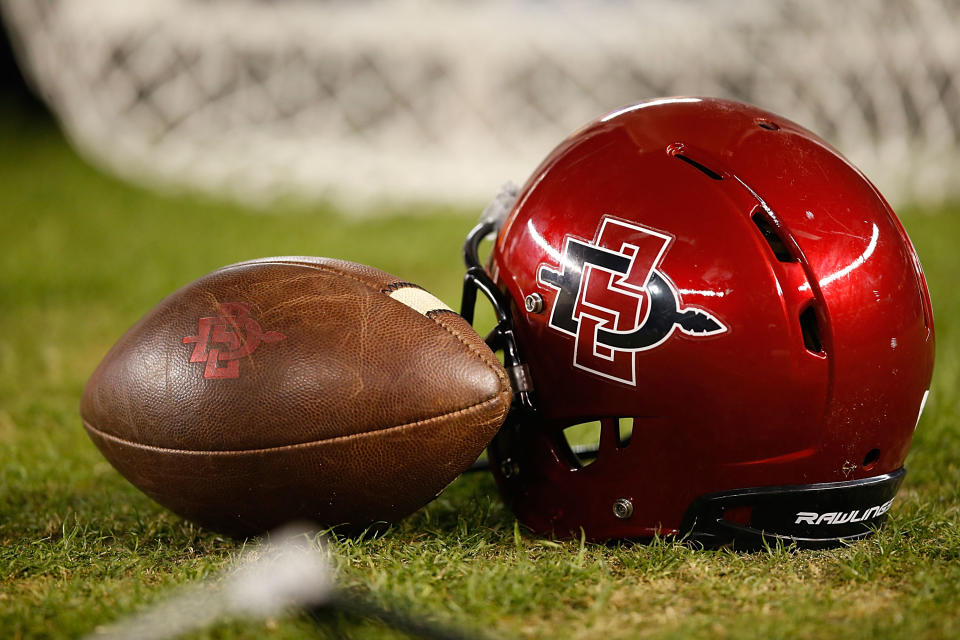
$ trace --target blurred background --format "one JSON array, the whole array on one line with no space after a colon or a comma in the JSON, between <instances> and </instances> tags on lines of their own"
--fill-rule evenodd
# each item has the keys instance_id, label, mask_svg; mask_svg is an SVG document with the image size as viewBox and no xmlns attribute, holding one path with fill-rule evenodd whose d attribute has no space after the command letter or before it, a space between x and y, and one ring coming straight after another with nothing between
<instances>
[{"instance_id":1,"label":"blurred background","mask_svg":"<svg viewBox=\"0 0 960 640\"><path fill-rule=\"evenodd\" d=\"M797 121L833 143L858 165L893 203L941 201L958 193L960 121L960 4L954 0L740 0L558 1L534 0L325 0L177 0L126 2L122 0L2 0L3 13L22 71L83 155L98 166L132 181L170 188L186 188L263 205L279 196L335 202L352 210L376 210L382 202L484 203L507 178L521 183L556 142L591 119L623 105L658 96L688 94L726 97L750 102Z\"/></svg>"}]
</instances>

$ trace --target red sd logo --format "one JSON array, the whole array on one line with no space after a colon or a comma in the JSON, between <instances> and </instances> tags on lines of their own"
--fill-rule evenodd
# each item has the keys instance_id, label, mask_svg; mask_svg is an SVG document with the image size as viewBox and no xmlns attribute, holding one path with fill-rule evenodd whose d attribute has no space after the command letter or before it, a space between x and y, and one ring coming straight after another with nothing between
<instances>
[{"instance_id":1,"label":"red sd logo","mask_svg":"<svg viewBox=\"0 0 960 640\"><path fill-rule=\"evenodd\" d=\"M263 343L272 343L282 341L286 336L276 331L263 332L258 322L250 316L250 309L247 303L233 302L235 303L221 303L218 308L218 315L214 317L203 317L199 319L197 335L184 337L181 341L185 344L195 343L190 359L191 363L205 362L204 378L210 379L239 378L239 359L251 354ZM218 345L225 345L225 348L210 348L211 343ZM218 366L217 362L225 362L226 366Z\"/></svg>"}]
</instances>

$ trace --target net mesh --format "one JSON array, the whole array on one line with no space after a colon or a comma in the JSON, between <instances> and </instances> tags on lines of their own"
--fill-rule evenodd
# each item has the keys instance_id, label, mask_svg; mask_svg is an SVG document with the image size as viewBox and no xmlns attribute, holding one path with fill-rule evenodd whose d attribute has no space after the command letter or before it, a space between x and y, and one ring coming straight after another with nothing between
<instances>
[{"instance_id":1,"label":"net mesh","mask_svg":"<svg viewBox=\"0 0 960 640\"><path fill-rule=\"evenodd\" d=\"M132 3L121 0L2 0L2 8L25 70L77 146L96 163L131 179L267 202L280 194L366 203L372 200L484 201L507 179L522 181L557 142L585 122L623 105L658 96L688 94L727 97L750 102L800 122L832 142L866 173L891 200L929 202L958 195L960 120L960 37L960 3L956 0L751 0L735 3L705 0L581 3L574 2L328 1L170 0Z\"/></svg>"}]
</instances>

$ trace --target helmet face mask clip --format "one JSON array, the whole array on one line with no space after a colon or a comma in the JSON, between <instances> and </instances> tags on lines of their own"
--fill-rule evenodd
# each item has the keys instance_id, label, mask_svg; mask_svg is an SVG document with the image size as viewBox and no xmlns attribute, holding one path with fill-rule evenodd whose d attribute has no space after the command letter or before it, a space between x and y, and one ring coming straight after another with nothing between
<instances>
[{"instance_id":1,"label":"helmet face mask clip","mask_svg":"<svg viewBox=\"0 0 960 640\"><path fill-rule=\"evenodd\" d=\"M474 323L475 308L478 292L484 295L492 306L496 317L496 325L486 338L486 342L493 350L504 353L504 365L510 376L515 395L514 410L533 411L533 402L528 373L520 355L513 329L512 313L509 302L483 268L478 253L480 242L496 230L496 222L487 220L480 223L469 233L463 249L464 260L467 266L467 271L465 275L460 314L470 323Z\"/></svg>"},{"instance_id":2,"label":"helmet face mask clip","mask_svg":"<svg viewBox=\"0 0 960 640\"><path fill-rule=\"evenodd\" d=\"M515 386L515 401L506 423L489 447L491 467L503 497L523 523L539 533L602 540L666 535L745 548L781 541L814 548L866 537L883 523L905 473L903 463L929 386L934 348L932 311L919 261L894 212L865 177L819 137L783 118L741 103L703 98L678 98L639 103L588 124L558 146L518 192L505 190L466 239L462 315L472 323L478 292L492 303L497 321L487 343L501 351ZM600 433L586 450L570 442L566 434L587 422ZM486 268L477 254L480 241L496 234Z\"/></svg>"}]
</instances>

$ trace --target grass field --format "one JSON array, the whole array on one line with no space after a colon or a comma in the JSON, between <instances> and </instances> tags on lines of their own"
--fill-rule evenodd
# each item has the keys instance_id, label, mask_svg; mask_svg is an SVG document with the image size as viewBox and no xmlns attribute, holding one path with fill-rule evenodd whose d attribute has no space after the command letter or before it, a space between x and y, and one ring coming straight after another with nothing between
<instances>
[{"instance_id":1,"label":"grass field","mask_svg":"<svg viewBox=\"0 0 960 640\"><path fill-rule=\"evenodd\" d=\"M327 255L367 263L417 281L456 307L461 275L459 247L477 212L395 210L392 216L350 220L329 209L293 206L268 214L189 197L155 195L103 176L80 161L50 125L9 113L0 118L0 638L75 637L167 595L170 587L210 576L235 563L245 544L200 530L155 505L126 482L102 459L81 428L77 407L84 382L108 348L124 330L171 290L221 265L252 257L289 254ZM461 477L436 501L375 540L340 539L333 543L341 583L444 621L501 637L558 638L910 638L960 637L960 466L958 363L960 300L955 279L960 270L960 207L934 211L904 210L901 215L925 264L935 306L939 354L932 393L907 464L910 471L885 530L871 540L838 550L803 552L779 549L753 554L697 550L673 542L608 546L546 540L526 533L500 503L488 476ZM376 624L346 619L318 630L300 618L280 618L254 622L228 622L190 637L204 638L397 637Z\"/></svg>"}]
</instances>

